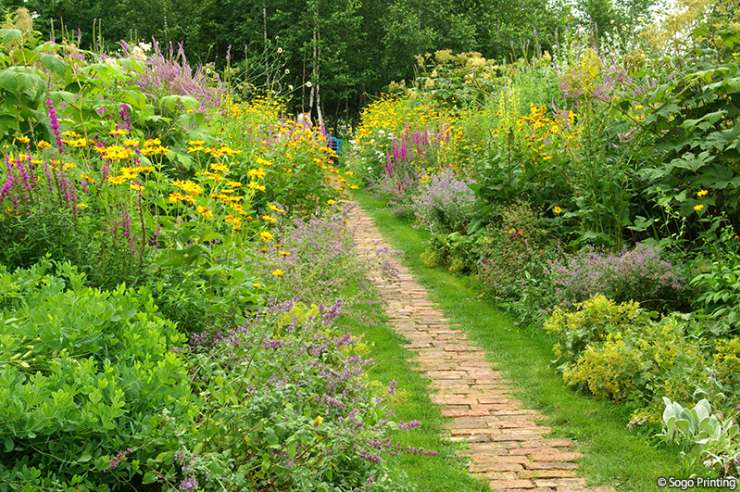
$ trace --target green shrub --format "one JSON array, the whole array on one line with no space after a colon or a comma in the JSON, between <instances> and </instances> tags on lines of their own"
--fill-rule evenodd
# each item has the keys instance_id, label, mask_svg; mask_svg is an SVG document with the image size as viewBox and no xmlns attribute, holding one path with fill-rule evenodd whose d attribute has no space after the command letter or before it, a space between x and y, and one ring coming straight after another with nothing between
<instances>
[{"instance_id":1,"label":"green shrub","mask_svg":"<svg viewBox=\"0 0 740 492\"><path fill-rule=\"evenodd\" d=\"M381 402L388 391L374 392L364 374L366 346L332 326L332 321L339 313L341 302L328 309L290 301L273 306L245 325L215 336L204 335L193 339L194 352L190 360L196 390L202 397L201 417L194 431L199 443L196 448L183 451L177 459L206 490L350 490L371 482L377 490L404 490L397 480L391 488L384 482L388 479L381 456L390 446L386 432L392 424L385 420Z\"/></svg>"},{"instance_id":2,"label":"green shrub","mask_svg":"<svg viewBox=\"0 0 740 492\"><path fill-rule=\"evenodd\" d=\"M67 207L61 206L56 200L46 201L40 199L22 213L12 214L0 214L0 236L6 239L6 244L0 250L0 262L10 268L28 268L46 256L57 261L68 261L84 272L88 283L101 288L113 288L123 282L133 285L140 283L145 277L149 259L146 255L132 254L127 238L113 234L109 217L89 214L77 215Z\"/></svg>"},{"instance_id":3,"label":"green shrub","mask_svg":"<svg viewBox=\"0 0 740 492\"><path fill-rule=\"evenodd\" d=\"M54 276L47 260L29 270L20 269L13 273L0 272L0 443L0 490L61 490L68 486L99 491L120 488L125 482L134 487L151 478L160 465L160 453L174 452L178 445L174 424L187 425L193 412L189 382L183 358L174 351L185 341L172 323L161 318L150 296L121 287L109 293L84 286L85 277L67 264L60 266Z\"/></svg>"},{"instance_id":4,"label":"green shrub","mask_svg":"<svg viewBox=\"0 0 740 492\"><path fill-rule=\"evenodd\" d=\"M559 338L554 350L561 370L573 364L590 343L601 343L606 340L609 334L621 332L631 325L642 321L648 316L639 310L639 304L632 302L618 304L602 295L598 295L578 305L575 311L570 311L557 307L544 323L545 330L554 334Z\"/></svg>"},{"instance_id":5,"label":"green shrub","mask_svg":"<svg viewBox=\"0 0 740 492\"><path fill-rule=\"evenodd\" d=\"M736 333L740 327L740 258L736 253L712 262L711 266L708 271L699 274L691 280L691 285L698 289L700 293L696 299L695 305L708 314L716 323L716 331L718 335Z\"/></svg>"},{"instance_id":6,"label":"green shrub","mask_svg":"<svg viewBox=\"0 0 740 492\"><path fill-rule=\"evenodd\" d=\"M558 244L549 237L542 218L527 202L517 202L501 210L501 224L489 227L479 252L480 256L478 271L479 277L493 297L514 310L521 320L528 322L540 319L543 311L549 309L552 296L545 295L539 298L528 295L537 289L539 294L544 294L548 291L547 278L547 262L557 256Z\"/></svg>"},{"instance_id":7,"label":"green shrub","mask_svg":"<svg viewBox=\"0 0 740 492\"><path fill-rule=\"evenodd\" d=\"M563 379L567 384L586 389L597 398L606 399L622 402L629 400L636 406L659 404L659 398L665 395L684 401L690 398L693 392L704 379L704 368L708 362L697 345L686 338L686 323L673 315L656 322L646 319L624 326L622 331L609 333L605 341L590 343L574 362L563 370Z\"/></svg>"}]
</instances>

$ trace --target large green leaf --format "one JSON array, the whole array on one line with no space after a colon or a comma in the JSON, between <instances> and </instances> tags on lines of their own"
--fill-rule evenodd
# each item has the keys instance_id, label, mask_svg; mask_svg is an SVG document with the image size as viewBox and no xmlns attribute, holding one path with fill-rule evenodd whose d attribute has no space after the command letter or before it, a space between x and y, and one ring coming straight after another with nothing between
<instances>
[{"instance_id":1,"label":"large green leaf","mask_svg":"<svg viewBox=\"0 0 740 492\"><path fill-rule=\"evenodd\" d=\"M34 106L41 102L46 89L46 85L43 76L38 70L31 67L19 66L14 66L0 71L0 91L4 91L16 97L22 99L24 103Z\"/></svg>"},{"instance_id":2,"label":"large green leaf","mask_svg":"<svg viewBox=\"0 0 740 492\"><path fill-rule=\"evenodd\" d=\"M20 30L12 28L5 28L0 30L0 45L7 46L12 44L22 39L22 33Z\"/></svg>"},{"instance_id":3,"label":"large green leaf","mask_svg":"<svg viewBox=\"0 0 740 492\"><path fill-rule=\"evenodd\" d=\"M66 74L67 64L63 60L58 57L54 55L43 53L40 57L40 62L43 67L59 76L64 76L65 72Z\"/></svg>"}]
</instances>

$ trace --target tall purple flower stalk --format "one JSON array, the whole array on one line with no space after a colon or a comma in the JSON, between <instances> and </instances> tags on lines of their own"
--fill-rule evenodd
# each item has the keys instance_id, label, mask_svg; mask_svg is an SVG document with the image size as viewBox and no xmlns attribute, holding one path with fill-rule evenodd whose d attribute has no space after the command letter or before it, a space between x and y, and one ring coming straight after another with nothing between
<instances>
[{"instance_id":1,"label":"tall purple flower stalk","mask_svg":"<svg viewBox=\"0 0 740 492\"><path fill-rule=\"evenodd\" d=\"M53 101L49 98L46 103L47 107L47 112L49 119L50 125L55 136L57 149L58 149L60 153L64 151L64 144L62 140L61 134L61 130L59 121L58 117Z\"/></svg>"},{"instance_id":2,"label":"tall purple flower stalk","mask_svg":"<svg viewBox=\"0 0 740 492\"><path fill-rule=\"evenodd\" d=\"M6 176L5 181L0 191L0 201L7 197L14 185L14 175L10 161L7 154L4 159L6 168Z\"/></svg>"}]
</instances>

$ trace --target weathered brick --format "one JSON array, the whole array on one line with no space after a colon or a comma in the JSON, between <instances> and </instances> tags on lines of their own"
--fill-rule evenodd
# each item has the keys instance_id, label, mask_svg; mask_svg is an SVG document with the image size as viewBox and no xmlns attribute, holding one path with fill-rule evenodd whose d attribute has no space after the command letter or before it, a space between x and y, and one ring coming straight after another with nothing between
<instances>
[{"instance_id":1,"label":"weathered brick","mask_svg":"<svg viewBox=\"0 0 740 492\"><path fill-rule=\"evenodd\" d=\"M535 488L535 483L530 480L526 480L516 479L514 480L491 480L489 483L492 489L497 491L509 489L531 489Z\"/></svg>"}]
</instances>

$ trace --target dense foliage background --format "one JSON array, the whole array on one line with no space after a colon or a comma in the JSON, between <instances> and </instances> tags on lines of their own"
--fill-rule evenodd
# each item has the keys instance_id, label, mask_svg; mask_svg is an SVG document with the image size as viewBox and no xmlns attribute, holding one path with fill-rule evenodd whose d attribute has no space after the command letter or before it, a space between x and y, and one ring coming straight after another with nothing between
<instances>
[{"instance_id":1,"label":"dense foliage background","mask_svg":"<svg viewBox=\"0 0 740 492\"><path fill-rule=\"evenodd\" d=\"M304 83L310 80L321 85L326 114L332 117L353 116L370 95L377 94L388 82L413 76L414 56L444 47L457 51L477 51L489 58L510 60L534 55L548 49L576 28L593 32L594 44L603 36L628 32L648 11L651 0L519 0L515 1L369 0L217 0L124 0L113 2L105 0L1 0L0 8L23 6L38 15L35 26L45 34L67 32L84 48L117 43L120 39L150 41L154 37L163 45L183 42L190 58L197 63L213 62L220 68L229 63L238 68L238 77L257 85L280 83L280 90L293 93L295 107L307 109L309 100Z\"/></svg>"}]
</instances>

